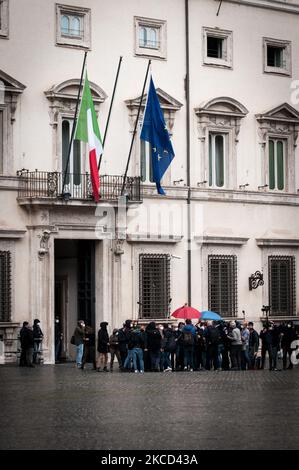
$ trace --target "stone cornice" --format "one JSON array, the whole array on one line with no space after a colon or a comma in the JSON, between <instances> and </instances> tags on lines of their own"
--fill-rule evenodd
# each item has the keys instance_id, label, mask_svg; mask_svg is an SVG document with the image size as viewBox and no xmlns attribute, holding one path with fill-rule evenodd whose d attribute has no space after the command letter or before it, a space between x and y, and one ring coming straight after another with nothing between
<instances>
[{"instance_id":1,"label":"stone cornice","mask_svg":"<svg viewBox=\"0 0 299 470\"><path fill-rule=\"evenodd\" d=\"M0 229L0 239L4 239L2 238L9 239L18 239L23 238L26 232L26 230L20 229L12 229L6 228L8 229Z\"/></svg>"},{"instance_id":2,"label":"stone cornice","mask_svg":"<svg viewBox=\"0 0 299 470\"><path fill-rule=\"evenodd\" d=\"M269 238L259 238L261 239L256 239L256 244L261 247L271 247L275 246L288 247L299 247L299 239L295 238L291 239L287 239Z\"/></svg>"},{"instance_id":3,"label":"stone cornice","mask_svg":"<svg viewBox=\"0 0 299 470\"><path fill-rule=\"evenodd\" d=\"M194 238L195 242L200 244L207 245L231 245L240 246L246 244L248 240L248 238L239 237L219 236L207 235L203 235L205 236L195 236Z\"/></svg>"},{"instance_id":4,"label":"stone cornice","mask_svg":"<svg viewBox=\"0 0 299 470\"><path fill-rule=\"evenodd\" d=\"M173 244L177 243L181 241L183 237L182 236L170 235L163 235L147 234L140 234L136 233L138 234L128 234L127 237L127 242L130 243L164 243Z\"/></svg>"},{"instance_id":5,"label":"stone cornice","mask_svg":"<svg viewBox=\"0 0 299 470\"><path fill-rule=\"evenodd\" d=\"M267 9L288 13L299 14L299 3L297 4L289 2L284 2L280 0L224 0L228 3L232 3L252 7ZM214 0L217 1L219 0Z\"/></svg>"}]
</instances>

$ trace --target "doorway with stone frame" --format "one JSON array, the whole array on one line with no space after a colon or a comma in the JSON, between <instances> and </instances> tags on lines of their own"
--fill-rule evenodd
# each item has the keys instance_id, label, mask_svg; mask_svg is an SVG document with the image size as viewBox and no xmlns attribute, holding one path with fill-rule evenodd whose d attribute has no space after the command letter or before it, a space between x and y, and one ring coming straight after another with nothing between
<instances>
[{"instance_id":1,"label":"doorway with stone frame","mask_svg":"<svg viewBox=\"0 0 299 470\"><path fill-rule=\"evenodd\" d=\"M57 239L55 242L55 305L54 320L57 316L60 321L62 335L60 361L63 362L75 359L75 347L70 344L70 339L79 320L84 320L86 325L95 330L95 242L91 240Z\"/></svg>"}]
</instances>

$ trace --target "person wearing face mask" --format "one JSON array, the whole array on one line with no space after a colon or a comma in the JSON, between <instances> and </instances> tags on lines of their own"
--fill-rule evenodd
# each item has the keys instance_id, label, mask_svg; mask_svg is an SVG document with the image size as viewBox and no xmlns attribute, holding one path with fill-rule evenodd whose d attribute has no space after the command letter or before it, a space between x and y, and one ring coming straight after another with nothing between
<instances>
[{"instance_id":1,"label":"person wearing face mask","mask_svg":"<svg viewBox=\"0 0 299 470\"><path fill-rule=\"evenodd\" d=\"M40 322L39 318L34 320L33 329L33 339L34 343L33 356L33 363L36 364L38 363L36 362L40 362L41 346L43 338L43 333L40 326Z\"/></svg>"},{"instance_id":2,"label":"person wearing face mask","mask_svg":"<svg viewBox=\"0 0 299 470\"><path fill-rule=\"evenodd\" d=\"M74 332L74 336L76 348L76 364L78 368L82 368L82 360L84 348L85 325L85 323L83 320L79 320L76 327Z\"/></svg>"}]
</instances>

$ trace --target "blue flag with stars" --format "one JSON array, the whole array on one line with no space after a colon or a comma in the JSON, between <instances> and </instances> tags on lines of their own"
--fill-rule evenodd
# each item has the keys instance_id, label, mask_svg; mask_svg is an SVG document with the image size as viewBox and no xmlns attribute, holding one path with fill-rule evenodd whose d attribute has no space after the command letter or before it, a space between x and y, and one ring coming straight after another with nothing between
<instances>
[{"instance_id":1,"label":"blue flag with stars","mask_svg":"<svg viewBox=\"0 0 299 470\"><path fill-rule=\"evenodd\" d=\"M151 76L146 108L140 138L145 141L149 142L151 147L153 178L156 184L158 193L162 195L166 195L160 183L163 176L175 155L173 149L160 105L153 81Z\"/></svg>"}]
</instances>

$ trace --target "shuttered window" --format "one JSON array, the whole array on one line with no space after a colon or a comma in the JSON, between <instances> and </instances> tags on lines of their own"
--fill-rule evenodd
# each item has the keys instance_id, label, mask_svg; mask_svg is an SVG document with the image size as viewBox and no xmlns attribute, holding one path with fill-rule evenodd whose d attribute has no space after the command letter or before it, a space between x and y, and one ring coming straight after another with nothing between
<instances>
[{"instance_id":1,"label":"shuttered window","mask_svg":"<svg viewBox=\"0 0 299 470\"><path fill-rule=\"evenodd\" d=\"M209 294L209 309L218 313L224 317L233 317L237 315L237 257L235 256L210 255L208 258Z\"/></svg>"},{"instance_id":2,"label":"shuttered window","mask_svg":"<svg viewBox=\"0 0 299 470\"><path fill-rule=\"evenodd\" d=\"M10 321L11 317L11 256L10 251L0 251L0 322L6 322Z\"/></svg>"},{"instance_id":3,"label":"shuttered window","mask_svg":"<svg viewBox=\"0 0 299 470\"><path fill-rule=\"evenodd\" d=\"M142 254L139 258L139 283L140 299L139 304L140 308L139 313L139 318L167 318L169 314L170 288L170 256L166 254Z\"/></svg>"}]
</instances>

